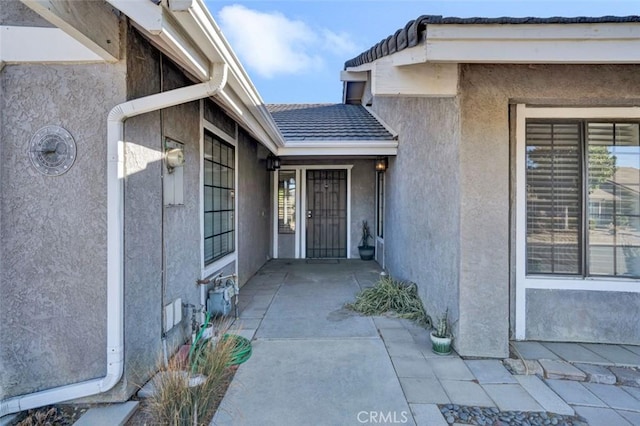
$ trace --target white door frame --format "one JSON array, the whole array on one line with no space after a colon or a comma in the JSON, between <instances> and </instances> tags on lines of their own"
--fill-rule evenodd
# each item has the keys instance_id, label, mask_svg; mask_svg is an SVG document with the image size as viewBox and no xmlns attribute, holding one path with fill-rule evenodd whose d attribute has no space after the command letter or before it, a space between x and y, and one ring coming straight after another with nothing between
<instances>
[{"instance_id":1,"label":"white door frame","mask_svg":"<svg viewBox=\"0 0 640 426\"><path fill-rule=\"evenodd\" d=\"M346 256L347 259L351 258L350 250L351 246L351 174L352 164L342 164L338 165L283 165L280 169L275 171L272 191L273 207L273 233L272 237L273 245L273 257L278 259L278 194L279 170L296 170L296 215L295 244L295 259L306 258L306 213L305 215L307 204L306 195L306 170L347 170L347 224L346 235L347 239Z\"/></svg>"}]
</instances>

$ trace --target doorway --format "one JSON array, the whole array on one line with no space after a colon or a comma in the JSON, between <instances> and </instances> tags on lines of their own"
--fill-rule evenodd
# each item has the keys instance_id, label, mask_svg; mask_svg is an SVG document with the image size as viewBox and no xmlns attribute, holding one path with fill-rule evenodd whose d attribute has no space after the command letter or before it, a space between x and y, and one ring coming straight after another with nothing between
<instances>
[{"instance_id":1,"label":"doorway","mask_svg":"<svg viewBox=\"0 0 640 426\"><path fill-rule=\"evenodd\" d=\"M347 258L347 170L308 170L306 174L307 201L306 216L306 258Z\"/></svg>"}]
</instances>

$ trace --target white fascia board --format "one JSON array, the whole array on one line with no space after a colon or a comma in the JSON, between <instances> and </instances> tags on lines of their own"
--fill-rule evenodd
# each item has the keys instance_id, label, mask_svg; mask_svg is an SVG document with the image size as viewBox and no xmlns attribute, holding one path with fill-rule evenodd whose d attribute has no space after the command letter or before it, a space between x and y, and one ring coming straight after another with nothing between
<instances>
[{"instance_id":1,"label":"white fascia board","mask_svg":"<svg viewBox=\"0 0 640 426\"><path fill-rule=\"evenodd\" d=\"M59 28L53 27L34 27L0 26L0 61L7 63L80 63L105 62L104 58L95 53L66 32Z\"/></svg>"},{"instance_id":2,"label":"white fascia board","mask_svg":"<svg viewBox=\"0 0 640 426\"><path fill-rule=\"evenodd\" d=\"M320 155L329 156L378 156L380 155L393 156L397 155L397 149L398 145L397 141L310 141L306 140L304 141L287 141L285 146L278 149L277 155L282 156L316 156Z\"/></svg>"},{"instance_id":3,"label":"white fascia board","mask_svg":"<svg viewBox=\"0 0 640 426\"><path fill-rule=\"evenodd\" d=\"M368 79L368 72L364 71L358 72L344 70L340 72L340 81L347 82L366 82Z\"/></svg>"},{"instance_id":4,"label":"white fascia board","mask_svg":"<svg viewBox=\"0 0 640 426\"><path fill-rule=\"evenodd\" d=\"M163 10L162 6L154 4L152 1L146 0L108 0L106 1L119 10L124 14L137 23L143 28L150 33L156 35L162 31L164 23Z\"/></svg>"},{"instance_id":5,"label":"white fascia board","mask_svg":"<svg viewBox=\"0 0 640 426\"><path fill-rule=\"evenodd\" d=\"M458 94L458 63L422 63L404 66L395 66L392 58L386 57L375 62L371 77L371 93L375 96L425 96L452 97Z\"/></svg>"},{"instance_id":6,"label":"white fascia board","mask_svg":"<svg viewBox=\"0 0 640 426\"><path fill-rule=\"evenodd\" d=\"M564 63L568 64L635 63L640 62L640 24L628 23L603 23L601 24L531 24L505 25L447 24L427 26L425 40L422 44L426 49L426 61L431 62L506 63Z\"/></svg>"}]
</instances>

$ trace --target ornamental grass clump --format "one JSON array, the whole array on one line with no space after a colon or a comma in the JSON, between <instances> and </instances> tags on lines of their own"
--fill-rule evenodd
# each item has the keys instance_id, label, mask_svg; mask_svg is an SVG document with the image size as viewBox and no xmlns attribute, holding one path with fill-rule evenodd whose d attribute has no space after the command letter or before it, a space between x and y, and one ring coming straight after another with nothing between
<instances>
[{"instance_id":1,"label":"ornamental grass clump","mask_svg":"<svg viewBox=\"0 0 640 426\"><path fill-rule=\"evenodd\" d=\"M185 370L183 361L172 360L162 373L158 374L155 379L156 393L149 399L147 410L153 420L153 424L179 426L208 425L232 378L234 369L231 364L236 343L233 339L212 339L199 349L198 361L192 369Z\"/></svg>"},{"instance_id":2,"label":"ornamental grass clump","mask_svg":"<svg viewBox=\"0 0 640 426\"><path fill-rule=\"evenodd\" d=\"M380 315L391 313L399 317L411 320L425 327L431 327L432 324L431 319L427 314L418 293L416 283L406 283L395 280L389 276L385 276L378 281L375 286L362 290L356 297L356 301L351 304L346 304L348 308L367 316Z\"/></svg>"}]
</instances>

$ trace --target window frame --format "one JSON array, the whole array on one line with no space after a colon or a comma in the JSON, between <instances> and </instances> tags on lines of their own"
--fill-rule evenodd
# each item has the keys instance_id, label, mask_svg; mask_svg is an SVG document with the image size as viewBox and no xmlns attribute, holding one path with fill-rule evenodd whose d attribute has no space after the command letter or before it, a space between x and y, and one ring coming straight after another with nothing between
<instances>
[{"instance_id":1,"label":"window frame","mask_svg":"<svg viewBox=\"0 0 640 426\"><path fill-rule=\"evenodd\" d=\"M385 191L386 179L384 171L377 171L376 176L376 239L382 241L384 240L384 230L385 208Z\"/></svg>"},{"instance_id":2,"label":"window frame","mask_svg":"<svg viewBox=\"0 0 640 426\"><path fill-rule=\"evenodd\" d=\"M516 104L515 143L515 210L515 301L516 305L515 314L515 337L520 340L525 338L526 322L526 291L532 289L602 291L640 293L640 280L626 277L581 276L531 275L526 275L526 120L542 120L546 119L561 120L606 120L615 121L640 120L640 107L596 107L574 108L552 107L536 107L523 104Z\"/></svg>"},{"instance_id":3,"label":"window frame","mask_svg":"<svg viewBox=\"0 0 640 426\"><path fill-rule=\"evenodd\" d=\"M234 137L230 136L224 131L208 121L201 116L202 124L201 128L200 147L200 206L199 210L200 220L200 237L201 253L200 257L201 267L201 275L203 278L211 275L224 268L233 262L237 262L238 242L238 169L239 159L237 138L238 140L238 127L236 124ZM234 220L234 228L233 232L234 246L234 250L215 259L208 263L205 262L205 255L204 214L205 206L204 183L204 153L205 155L204 139L205 133L210 133L216 138L234 148L234 178L233 182L234 200L233 204Z\"/></svg>"}]
</instances>

